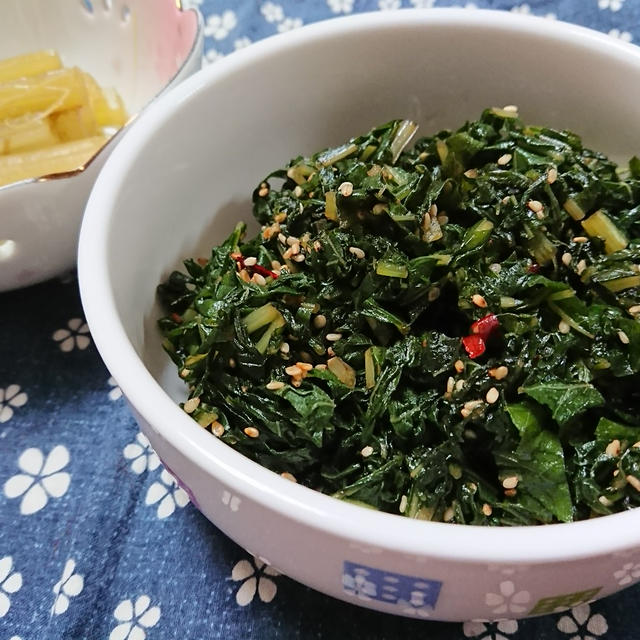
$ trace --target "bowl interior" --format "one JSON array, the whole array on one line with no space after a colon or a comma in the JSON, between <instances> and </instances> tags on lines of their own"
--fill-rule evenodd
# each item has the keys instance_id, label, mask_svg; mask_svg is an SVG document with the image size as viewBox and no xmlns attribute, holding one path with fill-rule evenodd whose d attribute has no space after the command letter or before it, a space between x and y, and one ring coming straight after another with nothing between
<instances>
[{"instance_id":1,"label":"bowl interior","mask_svg":"<svg viewBox=\"0 0 640 640\"><path fill-rule=\"evenodd\" d=\"M393 118L413 118L424 135L476 117L484 107L518 104L524 121L571 129L582 135L587 144L621 159L640 149L636 106L640 98L640 50L586 30L527 17L480 11L431 10L346 18L263 41L237 53L198 74L154 104L132 128L112 155L92 194L81 235L80 272L85 310L103 358L133 404L142 412L162 396L141 383L139 364L127 350L130 344L149 373L173 399L184 396L181 382L161 349L155 322L160 313L155 300L155 287L186 256L207 256L210 247L228 234L237 219L251 219L250 193L264 175L297 155L317 151ZM178 409L152 427L167 436L184 416ZM568 536L558 553L574 550L576 540ZM219 442L197 440L208 451L219 451ZM187 435L200 429L180 421ZM584 539L585 547L604 542ZM610 538L612 546L624 544Z\"/></svg>"}]
</instances>

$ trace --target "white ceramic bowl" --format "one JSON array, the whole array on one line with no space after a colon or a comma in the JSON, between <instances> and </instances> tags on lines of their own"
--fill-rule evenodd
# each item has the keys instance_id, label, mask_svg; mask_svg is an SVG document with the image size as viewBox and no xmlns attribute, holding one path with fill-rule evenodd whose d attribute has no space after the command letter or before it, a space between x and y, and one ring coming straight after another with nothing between
<instances>
[{"instance_id":1,"label":"white ceramic bowl","mask_svg":"<svg viewBox=\"0 0 640 640\"><path fill-rule=\"evenodd\" d=\"M201 67L203 41L202 18L196 10L180 11L177 0L78 0L59 2L35 0L3 0L0 4L0 59L42 49L57 49L66 66L77 66L93 74L102 86L117 88L132 117L160 92L176 84ZM73 267L75 263L80 222L88 196L99 170L120 137L122 130L108 142L83 169L70 173L32 179L0 187L0 292L24 286L47 279Z\"/></svg>"},{"instance_id":2,"label":"white ceramic bowl","mask_svg":"<svg viewBox=\"0 0 640 640\"><path fill-rule=\"evenodd\" d=\"M427 10L353 16L314 25L254 44L201 72L153 104L118 145L99 178L89 202L81 234L79 264L83 303L95 343L157 453L186 489L197 507L236 542L289 576L337 598L390 613L450 620L513 618L552 612L613 593L632 580L622 567L640 560L640 510L577 523L515 528L487 528L417 521L355 507L291 483L233 451L201 428L175 405L185 394L174 368L162 352L155 322L160 313L155 300L155 286L187 256L207 255L210 246L224 237L238 218L249 219L251 190L269 171L301 153L310 153L393 118L408 117L418 121L424 134L477 117L485 106L517 103L525 121L570 128L583 135L587 143L620 158L640 151L640 49L578 27L513 14L479 11Z\"/></svg>"}]
</instances>

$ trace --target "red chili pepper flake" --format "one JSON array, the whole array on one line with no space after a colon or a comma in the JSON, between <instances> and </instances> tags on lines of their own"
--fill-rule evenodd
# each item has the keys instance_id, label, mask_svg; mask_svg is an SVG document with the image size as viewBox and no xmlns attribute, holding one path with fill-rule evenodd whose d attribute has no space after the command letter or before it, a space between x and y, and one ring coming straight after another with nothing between
<instances>
[{"instance_id":1,"label":"red chili pepper flake","mask_svg":"<svg viewBox=\"0 0 640 640\"><path fill-rule=\"evenodd\" d=\"M470 358L474 359L480 356L485 352L486 348L485 341L481 336L476 334L477 335L472 335L466 336L462 338L462 343L466 351Z\"/></svg>"},{"instance_id":2,"label":"red chili pepper flake","mask_svg":"<svg viewBox=\"0 0 640 640\"><path fill-rule=\"evenodd\" d=\"M533 262L528 266L527 271L530 273L538 273L540 270L540 265L537 263Z\"/></svg>"},{"instance_id":3,"label":"red chili pepper flake","mask_svg":"<svg viewBox=\"0 0 640 640\"><path fill-rule=\"evenodd\" d=\"M174 312L170 314L170 317L175 323L180 324L183 322L183 318L178 314Z\"/></svg>"},{"instance_id":4,"label":"red chili pepper flake","mask_svg":"<svg viewBox=\"0 0 640 640\"><path fill-rule=\"evenodd\" d=\"M480 336L486 341L491 334L499 327L499 319L495 314L489 313L471 325L471 334Z\"/></svg>"},{"instance_id":5,"label":"red chili pepper flake","mask_svg":"<svg viewBox=\"0 0 640 640\"><path fill-rule=\"evenodd\" d=\"M275 279L279 276L276 273L257 264L248 268L259 274L265 277L271 277Z\"/></svg>"}]
</instances>

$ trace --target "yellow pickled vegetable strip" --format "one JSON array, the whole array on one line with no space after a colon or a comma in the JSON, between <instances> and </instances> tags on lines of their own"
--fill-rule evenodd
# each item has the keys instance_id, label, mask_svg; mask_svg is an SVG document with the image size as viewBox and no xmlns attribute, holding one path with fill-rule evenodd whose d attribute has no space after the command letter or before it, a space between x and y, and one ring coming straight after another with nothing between
<instances>
[{"instance_id":1,"label":"yellow pickled vegetable strip","mask_svg":"<svg viewBox=\"0 0 640 640\"><path fill-rule=\"evenodd\" d=\"M50 116L53 129L62 142L95 136L99 131L93 112L89 106L83 106L67 110Z\"/></svg>"},{"instance_id":2,"label":"yellow pickled vegetable strip","mask_svg":"<svg viewBox=\"0 0 640 640\"><path fill-rule=\"evenodd\" d=\"M337 211L336 196L336 192L332 191L325 192L325 217L330 220L337 220L338 216Z\"/></svg>"},{"instance_id":3,"label":"yellow pickled vegetable strip","mask_svg":"<svg viewBox=\"0 0 640 640\"><path fill-rule=\"evenodd\" d=\"M106 142L107 138L103 136L96 136L87 139L63 143L44 149L16 154L0 156L0 186L27 179L76 170L84 165Z\"/></svg>"},{"instance_id":4,"label":"yellow pickled vegetable strip","mask_svg":"<svg viewBox=\"0 0 640 640\"><path fill-rule=\"evenodd\" d=\"M89 103L94 115L95 120L99 126L107 126L120 127L125 125L128 118L127 113L122 100L117 92L111 89L102 89L91 75L87 73L83 73L83 78L87 91Z\"/></svg>"},{"instance_id":5,"label":"yellow pickled vegetable strip","mask_svg":"<svg viewBox=\"0 0 640 640\"><path fill-rule=\"evenodd\" d=\"M3 83L24 77L37 75L62 68L62 63L59 56L55 51L48 50L45 50L12 57L7 59L0 60L0 83Z\"/></svg>"},{"instance_id":6,"label":"yellow pickled vegetable strip","mask_svg":"<svg viewBox=\"0 0 640 640\"><path fill-rule=\"evenodd\" d=\"M49 120L38 115L28 118L12 119L0 124L0 154L12 154L35 149L48 147L60 142L52 128Z\"/></svg>"},{"instance_id":7,"label":"yellow pickled vegetable strip","mask_svg":"<svg viewBox=\"0 0 640 640\"><path fill-rule=\"evenodd\" d=\"M356 374L354 369L340 358L336 356L327 360L327 368L344 384L350 388L355 388Z\"/></svg>"},{"instance_id":8,"label":"yellow pickled vegetable strip","mask_svg":"<svg viewBox=\"0 0 640 640\"><path fill-rule=\"evenodd\" d=\"M580 207L576 201L571 198L568 198L563 205L563 207L568 214L576 221L581 220L585 217L586 214L584 210Z\"/></svg>"},{"instance_id":9,"label":"yellow pickled vegetable strip","mask_svg":"<svg viewBox=\"0 0 640 640\"><path fill-rule=\"evenodd\" d=\"M0 121L10 118L14 118L26 113L35 112L44 112L48 114L81 106L88 101L87 93L81 72L76 68L52 71L42 75L22 79L0 85Z\"/></svg>"},{"instance_id":10,"label":"yellow pickled vegetable strip","mask_svg":"<svg viewBox=\"0 0 640 640\"><path fill-rule=\"evenodd\" d=\"M628 240L625 235L606 214L599 210L581 223L588 235L592 237L599 237L603 239L605 244L605 253L610 254L625 248L628 244Z\"/></svg>"}]
</instances>

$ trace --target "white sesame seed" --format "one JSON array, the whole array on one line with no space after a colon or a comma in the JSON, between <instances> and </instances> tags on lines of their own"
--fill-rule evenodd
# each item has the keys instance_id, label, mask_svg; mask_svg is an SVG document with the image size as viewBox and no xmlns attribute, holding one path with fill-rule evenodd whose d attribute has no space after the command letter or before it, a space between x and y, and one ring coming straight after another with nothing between
<instances>
[{"instance_id":1,"label":"white sesame seed","mask_svg":"<svg viewBox=\"0 0 640 640\"><path fill-rule=\"evenodd\" d=\"M289 250L291 251L292 255L296 255L300 253L300 246L299 242L296 242L292 245L291 245Z\"/></svg>"},{"instance_id":2,"label":"white sesame seed","mask_svg":"<svg viewBox=\"0 0 640 640\"><path fill-rule=\"evenodd\" d=\"M440 226L444 226L448 224L449 220L448 216L443 214L439 214L436 219L437 219L437 221Z\"/></svg>"},{"instance_id":3,"label":"white sesame seed","mask_svg":"<svg viewBox=\"0 0 640 640\"><path fill-rule=\"evenodd\" d=\"M290 346L287 342L283 342L280 347L280 351L285 354L288 354L290 351Z\"/></svg>"},{"instance_id":4,"label":"white sesame seed","mask_svg":"<svg viewBox=\"0 0 640 640\"><path fill-rule=\"evenodd\" d=\"M327 369L327 365L321 363L316 365L315 366L314 368L318 370L325 370Z\"/></svg>"},{"instance_id":5,"label":"white sesame seed","mask_svg":"<svg viewBox=\"0 0 640 640\"><path fill-rule=\"evenodd\" d=\"M256 284L260 286L262 286L266 285L266 279L261 274L255 273L254 273L252 277L252 281Z\"/></svg>"},{"instance_id":6,"label":"white sesame seed","mask_svg":"<svg viewBox=\"0 0 640 640\"><path fill-rule=\"evenodd\" d=\"M290 236L288 236L285 241L287 245L292 246L295 244L299 244L300 240L298 237Z\"/></svg>"},{"instance_id":7,"label":"white sesame seed","mask_svg":"<svg viewBox=\"0 0 640 640\"><path fill-rule=\"evenodd\" d=\"M332 347L328 347L327 350L327 355L331 357L333 357L335 356L335 352Z\"/></svg>"},{"instance_id":8,"label":"white sesame seed","mask_svg":"<svg viewBox=\"0 0 640 640\"><path fill-rule=\"evenodd\" d=\"M547 175L546 180L548 184L553 184L557 179L558 175L556 167L552 167L547 171Z\"/></svg>"},{"instance_id":9,"label":"white sesame seed","mask_svg":"<svg viewBox=\"0 0 640 640\"><path fill-rule=\"evenodd\" d=\"M488 517L492 515L492 507L488 503L484 503L482 507L482 511L484 515Z\"/></svg>"},{"instance_id":10,"label":"white sesame seed","mask_svg":"<svg viewBox=\"0 0 640 640\"><path fill-rule=\"evenodd\" d=\"M305 373L312 370L313 369L313 365L311 363L307 362L303 362L299 361L300 362L296 362L296 366L302 370L304 374ZM310 354L306 354L307 356Z\"/></svg>"},{"instance_id":11,"label":"white sesame seed","mask_svg":"<svg viewBox=\"0 0 640 640\"><path fill-rule=\"evenodd\" d=\"M349 197L353 192L353 185L352 183L347 181L348 182L343 182L338 188L339 193L344 197Z\"/></svg>"},{"instance_id":12,"label":"white sesame seed","mask_svg":"<svg viewBox=\"0 0 640 640\"><path fill-rule=\"evenodd\" d=\"M469 410L472 411L479 407L483 404L482 400L477 399L475 400L471 400L464 403L464 408Z\"/></svg>"},{"instance_id":13,"label":"white sesame seed","mask_svg":"<svg viewBox=\"0 0 640 640\"><path fill-rule=\"evenodd\" d=\"M228 365L229 363L229 367L234 368L235 368L236 364L236 362L234 358L229 358Z\"/></svg>"},{"instance_id":14,"label":"white sesame seed","mask_svg":"<svg viewBox=\"0 0 640 640\"><path fill-rule=\"evenodd\" d=\"M628 312L632 315L635 315L640 314L640 305L634 305L628 308Z\"/></svg>"},{"instance_id":15,"label":"white sesame seed","mask_svg":"<svg viewBox=\"0 0 640 640\"><path fill-rule=\"evenodd\" d=\"M294 483L297 483L297 480L294 475L288 472L284 472L280 474L282 478Z\"/></svg>"},{"instance_id":16,"label":"white sesame seed","mask_svg":"<svg viewBox=\"0 0 640 640\"><path fill-rule=\"evenodd\" d=\"M246 269L242 269L238 274L241 280L245 282L249 282L251 279L247 270Z\"/></svg>"},{"instance_id":17,"label":"white sesame seed","mask_svg":"<svg viewBox=\"0 0 640 640\"><path fill-rule=\"evenodd\" d=\"M408 500L406 495L402 495L399 506L399 511L400 513L404 513L406 511Z\"/></svg>"},{"instance_id":18,"label":"white sesame seed","mask_svg":"<svg viewBox=\"0 0 640 640\"><path fill-rule=\"evenodd\" d=\"M260 197L264 197L268 195L269 193L269 188L267 187L261 187L258 192L258 194Z\"/></svg>"},{"instance_id":19,"label":"white sesame seed","mask_svg":"<svg viewBox=\"0 0 640 640\"><path fill-rule=\"evenodd\" d=\"M608 507L612 506L613 502L603 495L604 496L599 496L598 499L599 503L606 507Z\"/></svg>"},{"instance_id":20,"label":"white sesame seed","mask_svg":"<svg viewBox=\"0 0 640 640\"><path fill-rule=\"evenodd\" d=\"M462 373L464 370L464 364L462 360L456 360L455 364L454 362L454 367L455 369L458 373Z\"/></svg>"},{"instance_id":21,"label":"white sesame seed","mask_svg":"<svg viewBox=\"0 0 640 640\"><path fill-rule=\"evenodd\" d=\"M247 266L254 266L257 262L257 258L255 257L248 257L244 259L244 264Z\"/></svg>"},{"instance_id":22,"label":"white sesame seed","mask_svg":"<svg viewBox=\"0 0 640 640\"><path fill-rule=\"evenodd\" d=\"M618 335L619 339L622 343L626 345L630 343L630 340L628 336L624 331L620 330L617 335Z\"/></svg>"},{"instance_id":23,"label":"white sesame seed","mask_svg":"<svg viewBox=\"0 0 640 640\"><path fill-rule=\"evenodd\" d=\"M269 381L271 382L267 383L266 388L270 390L277 390L282 389L285 385L285 383L280 381Z\"/></svg>"},{"instance_id":24,"label":"white sesame seed","mask_svg":"<svg viewBox=\"0 0 640 640\"><path fill-rule=\"evenodd\" d=\"M487 391L485 398L488 404L494 404L499 398L499 392L497 388L493 387L491 387L488 392Z\"/></svg>"},{"instance_id":25,"label":"white sesame seed","mask_svg":"<svg viewBox=\"0 0 640 640\"><path fill-rule=\"evenodd\" d=\"M477 306L481 308L485 308L487 307L487 303L485 299L482 295L478 294L474 294L471 299L473 303Z\"/></svg>"},{"instance_id":26,"label":"white sesame seed","mask_svg":"<svg viewBox=\"0 0 640 640\"><path fill-rule=\"evenodd\" d=\"M322 247L321 243L317 240L313 242L313 247L316 252L321 250L322 248Z\"/></svg>"},{"instance_id":27,"label":"white sesame seed","mask_svg":"<svg viewBox=\"0 0 640 640\"><path fill-rule=\"evenodd\" d=\"M360 454L361 452L362 457L368 457L372 455L374 451L373 447L369 446L365 446L361 451Z\"/></svg>"},{"instance_id":28,"label":"white sesame seed","mask_svg":"<svg viewBox=\"0 0 640 640\"><path fill-rule=\"evenodd\" d=\"M430 207L428 211L428 214L430 218L434 219L437 217L438 213L438 208L437 206L434 202Z\"/></svg>"},{"instance_id":29,"label":"white sesame seed","mask_svg":"<svg viewBox=\"0 0 640 640\"><path fill-rule=\"evenodd\" d=\"M561 320L558 325L558 331L563 334L568 334L570 331L570 326L565 320Z\"/></svg>"},{"instance_id":30,"label":"white sesame seed","mask_svg":"<svg viewBox=\"0 0 640 640\"><path fill-rule=\"evenodd\" d=\"M212 423L212 432L215 436L219 437L223 435L224 431L224 426L220 423L216 421Z\"/></svg>"},{"instance_id":31,"label":"white sesame seed","mask_svg":"<svg viewBox=\"0 0 640 640\"><path fill-rule=\"evenodd\" d=\"M489 270L496 274L500 273L502 269L502 266L498 263L493 263L489 265Z\"/></svg>"},{"instance_id":32,"label":"white sesame seed","mask_svg":"<svg viewBox=\"0 0 640 640\"><path fill-rule=\"evenodd\" d=\"M184 404L183 408L186 413L191 414L197 408L200 403L200 397L194 397L187 400Z\"/></svg>"},{"instance_id":33,"label":"white sesame seed","mask_svg":"<svg viewBox=\"0 0 640 640\"><path fill-rule=\"evenodd\" d=\"M304 254L300 253L294 255L292 259L296 262L302 262L306 259Z\"/></svg>"},{"instance_id":34,"label":"white sesame seed","mask_svg":"<svg viewBox=\"0 0 640 640\"><path fill-rule=\"evenodd\" d=\"M304 192L301 186L297 185L294 189L293 192L295 197L300 198L303 194Z\"/></svg>"},{"instance_id":35,"label":"white sesame seed","mask_svg":"<svg viewBox=\"0 0 640 640\"><path fill-rule=\"evenodd\" d=\"M461 391L464 387L466 383L465 384L465 380L459 380L456 382L455 389L457 391Z\"/></svg>"},{"instance_id":36,"label":"white sesame seed","mask_svg":"<svg viewBox=\"0 0 640 640\"><path fill-rule=\"evenodd\" d=\"M272 260L274 261L271 261L271 267L273 270L277 270L281 269L282 266L280 262L276 260Z\"/></svg>"},{"instance_id":37,"label":"white sesame seed","mask_svg":"<svg viewBox=\"0 0 640 640\"><path fill-rule=\"evenodd\" d=\"M572 238L572 242L577 243L586 243L588 240L588 238L584 236L576 236Z\"/></svg>"},{"instance_id":38,"label":"white sesame seed","mask_svg":"<svg viewBox=\"0 0 640 640\"><path fill-rule=\"evenodd\" d=\"M543 210L543 206L541 202L536 200L531 200L527 202L527 205L530 210L534 212L539 212Z\"/></svg>"},{"instance_id":39,"label":"white sesame seed","mask_svg":"<svg viewBox=\"0 0 640 640\"><path fill-rule=\"evenodd\" d=\"M621 449L621 445L620 440L614 439L609 443L605 449L605 454L612 457L617 457L620 453Z\"/></svg>"},{"instance_id":40,"label":"white sesame seed","mask_svg":"<svg viewBox=\"0 0 640 640\"><path fill-rule=\"evenodd\" d=\"M285 373L290 376L295 377L301 376L303 372L297 365L292 365L286 368L285 369Z\"/></svg>"},{"instance_id":41,"label":"white sesame seed","mask_svg":"<svg viewBox=\"0 0 640 640\"><path fill-rule=\"evenodd\" d=\"M299 378L293 378L291 382L292 385L297 388L301 386L302 382L302 378L301 377Z\"/></svg>"},{"instance_id":42,"label":"white sesame seed","mask_svg":"<svg viewBox=\"0 0 640 640\"><path fill-rule=\"evenodd\" d=\"M511 105L511 104L503 107L503 111L505 111L511 113L517 113L518 111L518 107L515 105Z\"/></svg>"},{"instance_id":43,"label":"white sesame seed","mask_svg":"<svg viewBox=\"0 0 640 640\"><path fill-rule=\"evenodd\" d=\"M326 336L326 340L333 342L340 340L342 338L342 334L338 333L328 333Z\"/></svg>"},{"instance_id":44,"label":"white sesame seed","mask_svg":"<svg viewBox=\"0 0 640 640\"><path fill-rule=\"evenodd\" d=\"M259 437L259 430L256 428L252 426L248 427L246 427L243 431L247 436L251 438L255 438Z\"/></svg>"},{"instance_id":45,"label":"white sesame seed","mask_svg":"<svg viewBox=\"0 0 640 640\"><path fill-rule=\"evenodd\" d=\"M503 479L502 484L503 488L508 489L514 489L517 487L519 480L517 475L512 475L514 476L509 476Z\"/></svg>"},{"instance_id":46,"label":"white sesame seed","mask_svg":"<svg viewBox=\"0 0 640 640\"><path fill-rule=\"evenodd\" d=\"M576 267L576 271L578 275L580 275L585 271L586 267L587 267L585 259L581 259L578 263Z\"/></svg>"},{"instance_id":47,"label":"white sesame seed","mask_svg":"<svg viewBox=\"0 0 640 640\"><path fill-rule=\"evenodd\" d=\"M572 255L568 252L564 252L561 258L562 263L566 266L570 266L572 259Z\"/></svg>"},{"instance_id":48,"label":"white sesame seed","mask_svg":"<svg viewBox=\"0 0 640 640\"><path fill-rule=\"evenodd\" d=\"M493 369L489 369L488 373L490 377L492 377L497 380L502 380L508 375L509 371L508 367L503 365Z\"/></svg>"},{"instance_id":49,"label":"white sesame seed","mask_svg":"<svg viewBox=\"0 0 640 640\"><path fill-rule=\"evenodd\" d=\"M632 475L628 475L624 477L629 485L630 484L636 491L640 492L640 479Z\"/></svg>"},{"instance_id":50,"label":"white sesame seed","mask_svg":"<svg viewBox=\"0 0 640 640\"><path fill-rule=\"evenodd\" d=\"M454 377L450 376L447 381L446 390L446 392L450 394L453 392L455 383Z\"/></svg>"},{"instance_id":51,"label":"white sesame seed","mask_svg":"<svg viewBox=\"0 0 640 640\"><path fill-rule=\"evenodd\" d=\"M503 166L507 164L511 161L512 157L512 155L508 153L504 154L498 158L497 163L498 165Z\"/></svg>"},{"instance_id":52,"label":"white sesame seed","mask_svg":"<svg viewBox=\"0 0 640 640\"><path fill-rule=\"evenodd\" d=\"M541 210L534 213L536 214L537 219L541 220L545 219L546 215L543 210Z\"/></svg>"},{"instance_id":53,"label":"white sesame seed","mask_svg":"<svg viewBox=\"0 0 640 640\"><path fill-rule=\"evenodd\" d=\"M472 413L471 410L469 410L463 407L460 412L463 418L468 418L471 414Z\"/></svg>"},{"instance_id":54,"label":"white sesame seed","mask_svg":"<svg viewBox=\"0 0 640 640\"><path fill-rule=\"evenodd\" d=\"M434 286L429 289L428 294L428 300L429 302L433 302L440 297L440 288L436 286Z\"/></svg>"},{"instance_id":55,"label":"white sesame seed","mask_svg":"<svg viewBox=\"0 0 640 640\"><path fill-rule=\"evenodd\" d=\"M283 259L285 259L286 260L291 258L293 254L291 248L289 247L282 255Z\"/></svg>"},{"instance_id":56,"label":"white sesame seed","mask_svg":"<svg viewBox=\"0 0 640 640\"><path fill-rule=\"evenodd\" d=\"M351 246L348 250L352 254L357 258L362 260L365 256L365 252L361 249L360 248Z\"/></svg>"},{"instance_id":57,"label":"white sesame seed","mask_svg":"<svg viewBox=\"0 0 640 640\"><path fill-rule=\"evenodd\" d=\"M477 169L473 168L464 172L464 176L470 179L476 179L478 174Z\"/></svg>"},{"instance_id":58,"label":"white sesame seed","mask_svg":"<svg viewBox=\"0 0 640 640\"><path fill-rule=\"evenodd\" d=\"M453 520L454 518L455 512L453 508L454 507L448 507L444 512L443 517L443 521L445 522L449 522Z\"/></svg>"},{"instance_id":59,"label":"white sesame seed","mask_svg":"<svg viewBox=\"0 0 640 640\"><path fill-rule=\"evenodd\" d=\"M323 329L326 325L327 321L326 317L322 314L319 314L314 317L313 322L313 326L318 329Z\"/></svg>"},{"instance_id":60,"label":"white sesame seed","mask_svg":"<svg viewBox=\"0 0 640 640\"><path fill-rule=\"evenodd\" d=\"M287 213L285 212L280 212L274 216L274 221L278 223L280 223L285 221L287 217Z\"/></svg>"}]
</instances>

